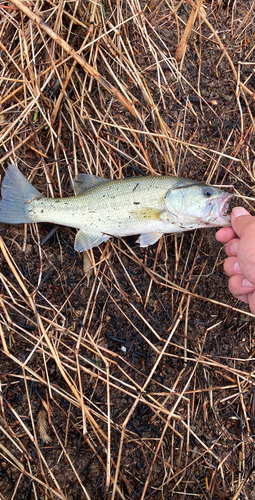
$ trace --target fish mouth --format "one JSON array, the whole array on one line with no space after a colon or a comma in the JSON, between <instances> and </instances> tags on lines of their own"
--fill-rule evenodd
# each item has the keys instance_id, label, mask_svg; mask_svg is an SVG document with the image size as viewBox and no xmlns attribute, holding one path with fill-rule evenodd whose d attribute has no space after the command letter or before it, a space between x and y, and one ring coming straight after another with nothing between
<instances>
[{"instance_id":1,"label":"fish mouth","mask_svg":"<svg viewBox=\"0 0 255 500\"><path fill-rule=\"evenodd\" d=\"M224 193L220 198L215 200L215 202L212 207L210 215L208 219L208 222L212 225L218 226L219 225L224 227L231 226L231 217L229 213L228 212L230 199L233 198L233 195L228 193Z\"/></svg>"}]
</instances>

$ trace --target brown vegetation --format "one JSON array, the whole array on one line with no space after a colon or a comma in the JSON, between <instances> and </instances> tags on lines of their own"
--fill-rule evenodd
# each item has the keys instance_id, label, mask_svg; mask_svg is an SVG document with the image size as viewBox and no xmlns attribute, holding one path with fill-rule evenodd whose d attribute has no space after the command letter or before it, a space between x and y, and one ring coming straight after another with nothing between
<instances>
[{"instance_id":1,"label":"brown vegetation","mask_svg":"<svg viewBox=\"0 0 255 500\"><path fill-rule=\"evenodd\" d=\"M221 245L215 242L213 229L165 237L149 249L140 249L132 237L111 241L81 256L73 250L75 230L43 224L23 226L0 225L0 385L0 499L167 499L254 499L254 318L246 306L237 302L230 296L222 266L224 255ZM79 172L88 172L111 179L144 174L174 174L225 187L243 199L234 199L252 211L255 179L254 124L255 92L254 60L255 38L255 2L238 0L168 0L148 3L137 0L99 2L42 0L34 1L0 0L1 109L0 114L0 170L2 179L8 163L14 162L39 190L50 196L68 196L73 193L70 181Z\"/></svg>"}]
</instances>

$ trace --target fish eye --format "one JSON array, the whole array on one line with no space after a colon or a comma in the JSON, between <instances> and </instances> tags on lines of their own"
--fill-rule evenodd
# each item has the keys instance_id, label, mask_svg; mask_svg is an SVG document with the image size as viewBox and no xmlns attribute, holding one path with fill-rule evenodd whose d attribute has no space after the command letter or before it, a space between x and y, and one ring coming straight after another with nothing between
<instances>
[{"instance_id":1,"label":"fish eye","mask_svg":"<svg viewBox=\"0 0 255 500\"><path fill-rule=\"evenodd\" d=\"M210 198L213 194L213 188L209 187L204 187L202 191L203 196L206 198Z\"/></svg>"}]
</instances>

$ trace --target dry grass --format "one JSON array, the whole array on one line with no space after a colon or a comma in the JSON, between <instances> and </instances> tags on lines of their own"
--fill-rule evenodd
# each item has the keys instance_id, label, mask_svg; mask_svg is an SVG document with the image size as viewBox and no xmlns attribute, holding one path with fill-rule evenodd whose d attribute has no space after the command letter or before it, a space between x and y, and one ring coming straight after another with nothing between
<instances>
[{"instance_id":1,"label":"dry grass","mask_svg":"<svg viewBox=\"0 0 255 500\"><path fill-rule=\"evenodd\" d=\"M254 499L254 320L248 309L230 296L222 269L224 254L220 245L215 243L214 230L202 230L179 237L168 236L149 249L140 250L132 237L109 242L80 257L73 251L74 229L58 227L49 226L1 226L0 355L0 499L171 499ZM83 171L113 179L140 174L175 174L232 188L251 211L255 179L254 125L255 93L254 77L255 2L238 0L181 0L151 1L150 5L136 0L99 2L42 0L30 2L0 0L1 115L1 175L13 161L37 187L49 196L70 196L73 176Z\"/></svg>"}]
</instances>

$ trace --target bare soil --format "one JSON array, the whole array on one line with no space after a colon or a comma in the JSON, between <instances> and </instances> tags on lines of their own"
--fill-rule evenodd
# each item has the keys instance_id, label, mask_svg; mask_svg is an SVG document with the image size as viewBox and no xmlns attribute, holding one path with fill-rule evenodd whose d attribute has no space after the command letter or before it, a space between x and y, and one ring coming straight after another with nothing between
<instances>
[{"instance_id":1,"label":"bare soil","mask_svg":"<svg viewBox=\"0 0 255 500\"><path fill-rule=\"evenodd\" d=\"M200 229L180 236L168 235L147 249L140 249L134 237L111 240L83 256L73 251L75 229L60 226L48 240L51 224L13 226L1 224L0 317L1 348L0 353L0 498L5 499L177 499L255 499L254 448L254 319L248 307L231 296L223 269L224 249L215 239L215 229ZM182 62L176 63L174 56L192 9L193 2L172 0L154 5L143 2L53 2L49 0L29 3L7 2L1 4L1 124L0 165L2 178L9 163L14 161L39 190L50 196L69 196L73 194L70 181L78 171L114 178L152 174L174 174L219 186L244 198L234 198L233 205L241 204L253 213L253 195L255 182L254 123L255 93L254 60L254 1L204 1L189 38ZM65 50L64 41L81 54L95 72L94 76ZM42 19L41 25L21 10L23 4ZM123 103L113 87L130 102L131 111ZM59 35L56 43L43 22ZM132 110L137 110L140 118L136 119Z\"/></svg>"}]
</instances>

